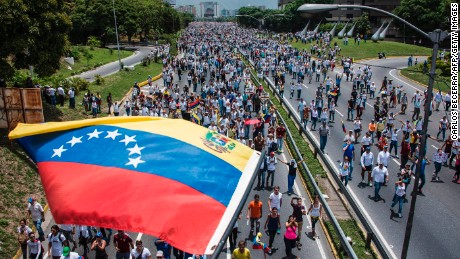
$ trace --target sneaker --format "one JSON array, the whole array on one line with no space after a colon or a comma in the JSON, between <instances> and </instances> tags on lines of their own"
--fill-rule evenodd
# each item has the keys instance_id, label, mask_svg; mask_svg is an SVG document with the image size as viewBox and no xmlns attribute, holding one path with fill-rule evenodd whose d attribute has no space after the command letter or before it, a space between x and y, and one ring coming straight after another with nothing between
<instances>
[{"instance_id":1,"label":"sneaker","mask_svg":"<svg viewBox=\"0 0 460 259\"><path fill-rule=\"evenodd\" d=\"M277 229L277 234L280 235L280 229Z\"/></svg>"},{"instance_id":2,"label":"sneaker","mask_svg":"<svg viewBox=\"0 0 460 259\"><path fill-rule=\"evenodd\" d=\"M371 187L374 185L371 183L367 184Z\"/></svg>"},{"instance_id":3,"label":"sneaker","mask_svg":"<svg viewBox=\"0 0 460 259\"><path fill-rule=\"evenodd\" d=\"M398 213L398 217L401 218L402 218L402 214L400 213Z\"/></svg>"},{"instance_id":4,"label":"sneaker","mask_svg":"<svg viewBox=\"0 0 460 259\"><path fill-rule=\"evenodd\" d=\"M363 180L362 179L361 184L364 184L366 182Z\"/></svg>"}]
</instances>

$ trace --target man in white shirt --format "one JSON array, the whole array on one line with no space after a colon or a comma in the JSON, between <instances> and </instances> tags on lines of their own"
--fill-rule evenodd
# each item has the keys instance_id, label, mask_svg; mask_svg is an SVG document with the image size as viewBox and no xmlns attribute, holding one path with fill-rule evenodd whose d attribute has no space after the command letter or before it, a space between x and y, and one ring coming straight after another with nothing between
<instances>
[{"instance_id":1,"label":"man in white shirt","mask_svg":"<svg viewBox=\"0 0 460 259\"><path fill-rule=\"evenodd\" d=\"M388 171L386 167L384 167L383 163L379 162L379 165L372 170L372 172L371 176L374 183L374 195L373 199L376 203L377 202L382 199L379 194L380 189L383 184L388 182Z\"/></svg>"},{"instance_id":2,"label":"man in white shirt","mask_svg":"<svg viewBox=\"0 0 460 259\"><path fill-rule=\"evenodd\" d=\"M382 163L387 169L389 161L390 157L390 153L388 151L388 146L384 146L383 150L379 152L377 159L377 163L379 164Z\"/></svg>"},{"instance_id":3,"label":"man in white shirt","mask_svg":"<svg viewBox=\"0 0 460 259\"><path fill-rule=\"evenodd\" d=\"M349 130L347 135L345 135L344 140L344 142L347 142L349 140L353 143L355 143L355 136L354 138L353 131L351 130Z\"/></svg>"},{"instance_id":4,"label":"man in white shirt","mask_svg":"<svg viewBox=\"0 0 460 259\"><path fill-rule=\"evenodd\" d=\"M282 193L279 192L279 186L275 186L274 188L274 192L270 194L268 202L269 211L273 210L271 209L273 208L277 208L278 212L280 212L280 210L282 203Z\"/></svg>"},{"instance_id":5,"label":"man in white shirt","mask_svg":"<svg viewBox=\"0 0 460 259\"><path fill-rule=\"evenodd\" d=\"M32 197L28 199L29 204L28 205L28 215L31 217L34 224L38 232L40 240L44 240L44 233L41 224L45 221L44 210L40 203L37 202L36 199Z\"/></svg>"},{"instance_id":6,"label":"man in white shirt","mask_svg":"<svg viewBox=\"0 0 460 259\"><path fill-rule=\"evenodd\" d=\"M271 184L270 186L273 187L274 183L274 176L277 162L277 158L274 155L276 154L273 152L271 152L269 156L265 159L267 159L267 173L268 171L266 182L266 186L268 187L269 185L268 184L270 176L271 176Z\"/></svg>"},{"instance_id":7,"label":"man in white shirt","mask_svg":"<svg viewBox=\"0 0 460 259\"><path fill-rule=\"evenodd\" d=\"M371 178L372 164L373 166L374 156L372 152L371 151L370 153L371 149L369 146L365 149L367 150L362 154L360 161L362 169L361 176L362 176L362 180L361 183L364 184L364 175L367 170L368 173L368 185L371 186L372 186Z\"/></svg>"}]
</instances>

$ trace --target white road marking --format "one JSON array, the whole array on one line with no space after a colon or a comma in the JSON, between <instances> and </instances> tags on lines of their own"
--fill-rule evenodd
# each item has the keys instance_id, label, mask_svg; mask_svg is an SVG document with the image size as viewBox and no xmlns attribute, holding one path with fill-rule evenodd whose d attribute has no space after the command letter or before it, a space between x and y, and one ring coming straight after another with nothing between
<instances>
[{"instance_id":1,"label":"white road marking","mask_svg":"<svg viewBox=\"0 0 460 259\"><path fill-rule=\"evenodd\" d=\"M230 251L230 248L229 239L227 239L227 257L226 255L227 259L231 259L231 255L232 251Z\"/></svg>"},{"instance_id":2,"label":"white road marking","mask_svg":"<svg viewBox=\"0 0 460 259\"><path fill-rule=\"evenodd\" d=\"M308 89L309 87L302 83L302 87L303 86Z\"/></svg>"},{"instance_id":3,"label":"white road marking","mask_svg":"<svg viewBox=\"0 0 460 259\"><path fill-rule=\"evenodd\" d=\"M327 259L326 253L324 252L324 248L322 246L321 242L317 241L318 248L320 252L323 259ZM294 181L294 185L295 193L296 193L302 198L300 195L300 190L298 186L297 181ZM310 217L307 215L306 217L310 226L312 225ZM288 161L286 157L285 153L282 153L282 155L285 161ZM305 205L305 202L304 203Z\"/></svg>"},{"instance_id":4,"label":"white road marking","mask_svg":"<svg viewBox=\"0 0 460 259\"><path fill-rule=\"evenodd\" d=\"M334 110L342 117L343 117L345 116L336 109Z\"/></svg>"},{"instance_id":5,"label":"white road marking","mask_svg":"<svg viewBox=\"0 0 460 259\"><path fill-rule=\"evenodd\" d=\"M400 166L401 165L399 161L394 158L391 159L396 163L396 164Z\"/></svg>"},{"instance_id":6,"label":"white road marking","mask_svg":"<svg viewBox=\"0 0 460 259\"><path fill-rule=\"evenodd\" d=\"M418 91L422 90L412 85L411 84L404 81L400 79L391 72L393 72L398 69L391 69L389 73L392 77L406 85L407 85L416 90L420 90Z\"/></svg>"},{"instance_id":7,"label":"white road marking","mask_svg":"<svg viewBox=\"0 0 460 259\"><path fill-rule=\"evenodd\" d=\"M348 188L349 192L353 197L357 204L361 209L366 219L370 224L373 228L375 232L379 237L382 241L384 246L386 247L392 258L398 258L398 256L393 252L385 238L380 231L371 217L354 192L351 188ZM336 172L339 172L339 169L335 163L331 160L329 156L324 156L329 160L328 162L333 165L335 166ZM316 136L313 136L314 141L318 143L319 143ZM292 106L289 102L286 103L294 110ZM297 113L295 116L297 116L298 117Z\"/></svg>"},{"instance_id":8,"label":"white road marking","mask_svg":"<svg viewBox=\"0 0 460 259\"><path fill-rule=\"evenodd\" d=\"M141 240L141 239L143 235L143 233L139 233L136 239L137 240Z\"/></svg>"},{"instance_id":9,"label":"white road marking","mask_svg":"<svg viewBox=\"0 0 460 259\"><path fill-rule=\"evenodd\" d=\"M438 150L438 148L436 147L437 146L431 145L434 149Z\"/></svg>"}]
</instances>

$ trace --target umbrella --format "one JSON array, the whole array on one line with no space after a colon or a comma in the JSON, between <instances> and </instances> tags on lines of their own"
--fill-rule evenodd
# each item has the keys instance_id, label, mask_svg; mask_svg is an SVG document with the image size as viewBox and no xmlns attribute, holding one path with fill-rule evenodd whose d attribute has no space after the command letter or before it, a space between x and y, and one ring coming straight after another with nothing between
<instances>
[{"instance_id":1,"label":"umbrella","mask_svg":"<svg viewBox=\"0 0 460 259\"><path fill-rule=\"evenodd\" d=\"M250 119L246 121L245 120L245 125L254 125L260 123L260 120L256 119Z\"/></svg>"}]
</instances>

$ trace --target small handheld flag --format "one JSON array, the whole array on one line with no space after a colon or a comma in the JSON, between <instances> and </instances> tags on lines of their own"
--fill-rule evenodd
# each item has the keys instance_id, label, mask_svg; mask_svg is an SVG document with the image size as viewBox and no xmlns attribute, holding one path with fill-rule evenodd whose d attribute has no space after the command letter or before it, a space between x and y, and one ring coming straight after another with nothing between
<instances>
[{"instance_id":1,"label":"small handheld flag","mask_svg":"<svg viewBox=\"0 0 460 259\"><path fill-rule=\"evenodd\" d=\"M346 128L344 124L343 120L341 121L342 125L342 129L345 134L347 132L346 129Z\"/></svg>"}]
</instances>

